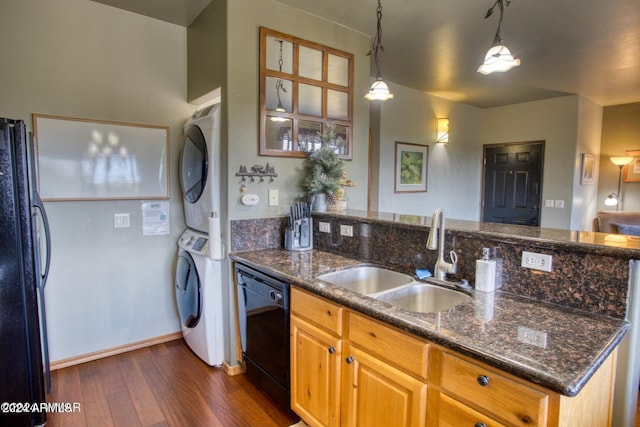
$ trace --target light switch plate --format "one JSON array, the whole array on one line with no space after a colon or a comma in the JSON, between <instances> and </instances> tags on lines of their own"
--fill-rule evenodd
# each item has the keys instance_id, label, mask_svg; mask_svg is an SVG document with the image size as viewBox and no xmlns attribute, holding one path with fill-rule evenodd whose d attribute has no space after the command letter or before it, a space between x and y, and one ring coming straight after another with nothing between
<instances>
[{"instance_id":1,"label":"light switch plate","mask_svg":"<svg viewBox=\"0 0 640 427\"><path fill-rule=\"evenodd\" d=\"M129 228L130 226L130 214L128 213L114 213L114 228Z\"/></svg>"},{"instance_id":2,"label":"light switch plate","mask_svg":"<svg viewBox=\"0 0 640 427\"><path fill-rule=\"evenodd\" d=\"M268 206L275 207L273 206L278 206L279 202L279 197L278 190L276 189L269 189L268 194Z\"/></svg>"}]
</instances>

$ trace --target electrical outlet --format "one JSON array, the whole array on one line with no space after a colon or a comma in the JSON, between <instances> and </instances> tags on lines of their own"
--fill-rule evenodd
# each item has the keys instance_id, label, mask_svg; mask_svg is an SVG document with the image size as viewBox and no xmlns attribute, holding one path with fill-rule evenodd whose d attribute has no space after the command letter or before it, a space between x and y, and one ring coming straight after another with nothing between
<instances>
[{"instance_id":1,"label":"electrical outlet","mask_svg":"<svg viewBox=\"0 0 640 427\"><path fill-rule=\"evenodd\" d=\"M532 329L520 326L518 326L517 331L517 339L523 343L532 345L543 348L547 348L547 333L545 332Z\"/></svg>"},{"instance_id":2,"label":"electrical outlet","mask_svg":"<svg viewBox=\"0 0 640 427\"><path fill-rule=\"evenodd\" d=\"M331 231L330 223L326 222L319 222L319 231L325 233L330 233Z\"/></svg>"},{"instance_id":3,"label":"electrical outlet","mask_svg":"<svg viewBox=\"0 0 640 427\"><path fill-rule=\"evenodd\" d=\"M552 266L552 255L540 254L531 252L523 251L522 253L521 266L526 268L544 271L551 272Z\"/></svg>"},{"instance_id":4,"label":"electrical outlet","mask_svg":"<svg viewBox=\"0 0 640 427\"><path fill-rule=\"evenodd\" d=\"M555 200L554 203L554 207L557 208L563 209L564 207L565 201L563 200Z\"/></svg>"},{"instance_id":5,"label":"electrical outlet","mask_svg":"<svg viewBox=\"0 0 640 427\"><path fill-rule=\"evenodd\" d=\"M353 237L353 227L350 225L340 225L340 233L342 236L346 236Z\"/></svg>"},{"instance_id":6,"label":"electrical outlet","mask_svg":"<svg viewBox=\"0 0 640 427\"><path fill-rule=\"evenodd\" d=\"M269 189L268 194L268 206L275 207L273 206L278 206L279 202L278 198L279 198L278 190L276 189Z\"/></svg>"},{"instance_id":7,"label":"electrical outlet","mask_svg":"<svg viewBox=\"0 0 640 427\"><path fill-rule=\"evenodd\" d=\"M115 213L114 216L114 228L129 228L130 226L130 217L129 213Z\"/></svg>"}]
</instances>

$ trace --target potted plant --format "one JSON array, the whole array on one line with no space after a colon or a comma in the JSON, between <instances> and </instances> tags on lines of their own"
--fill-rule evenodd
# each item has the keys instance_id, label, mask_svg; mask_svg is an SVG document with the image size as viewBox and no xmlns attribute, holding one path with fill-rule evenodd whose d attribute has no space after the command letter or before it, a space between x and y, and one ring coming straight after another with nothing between
<instances>
[{"instance_id":1,"label":"potted plant","mask_svg":"<svg viewBox=\"0 0 640 427\"><path fill-rule=\"evenodd\" d=\"M342 189L343 181L343 162L337 153L340 147L344 142L341 137L336 138L333 125L328 125L325 133L318 132L320 143L320 148L312 152L310 156L305 163L307 174L303 181L302 185L306 192L312 204L312 209L316 211L327 211L327 199L335 199L337 190Z\"/></svg>"}]
</instances>

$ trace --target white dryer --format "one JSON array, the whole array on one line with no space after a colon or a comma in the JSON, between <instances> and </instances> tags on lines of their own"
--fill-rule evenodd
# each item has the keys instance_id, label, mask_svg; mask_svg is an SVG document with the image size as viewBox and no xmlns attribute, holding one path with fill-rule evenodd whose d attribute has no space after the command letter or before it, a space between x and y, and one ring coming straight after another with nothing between
<instances>
[{"instance_id":1,"label":"white dryer","mask_svg":"<svg viewBox=\"0 0 640 427\"><path fill-rule=\"evenodd\" d=\"M184 126L184 143L181 151L180 166L180 181L183 194L185 219L187 227L206 233L209 231L208 219L214 212L216 216L220 215L220 188L221 184L220 161L221 115L221 104L218 102L196 111Z\"/></svg>"},{"instance_id":2,"label":"white dryer","mask_svg":"<svg viewBox=\"0 0 640 427\"><path fill-rule=\"evenodd\" d=\"M224 359L223 316L223 299L222 260L212 260L209 256L209 240L208 235L194 230L186 229L178 241L179 252L176 266L175 283L176 298L183 336L186 342L193 351L210 366L218 366L222 364Z\"/></svg>"}]
</instances>

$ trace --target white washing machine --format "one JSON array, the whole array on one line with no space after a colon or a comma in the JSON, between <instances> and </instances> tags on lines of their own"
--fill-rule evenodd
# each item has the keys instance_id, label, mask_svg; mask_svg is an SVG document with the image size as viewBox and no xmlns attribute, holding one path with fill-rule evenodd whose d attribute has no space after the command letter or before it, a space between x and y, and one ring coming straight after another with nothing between
<instances>
[{"instance_id":1,"label":"white washing machine","mask_svg":"<svg viewBox=\"0 0 640 427\"><path fill-rule=\"evenodd\" d=\"M196 111L184 125L184 143L181 151L180 166L180 181L183 193L185 219L187 227L207 233L209 228L208 219L212 214L219 215L221 178L220 169L221 104L218 102Z\"/></svg>"},{"instance_id":2,"label":"white washing machine","mask_svg":"<svg viewBox=\"0 0 640 427\"><path fill-rule=\"evenodd\" d=\"M222 364L224 359L223 316L223 287L222 260L212 260L209 255L209 235L190 229L186 229L178 241L179 251L175 277L175 286L176 298L183 336L186 342L193 351L210 366L218 366Z\"/></svg>"}]
</instances>

